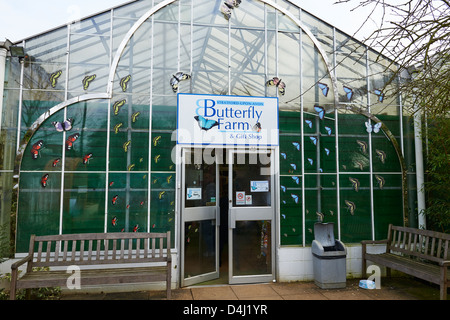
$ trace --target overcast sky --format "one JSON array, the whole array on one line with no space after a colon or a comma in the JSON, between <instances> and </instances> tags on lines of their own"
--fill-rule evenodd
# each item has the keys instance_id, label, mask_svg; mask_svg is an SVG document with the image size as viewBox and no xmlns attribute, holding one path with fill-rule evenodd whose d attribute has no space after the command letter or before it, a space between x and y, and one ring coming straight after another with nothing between
<instances>
[{"instance_id":1,"label":"overcast sky","mask_svg":"<svg viewBox=\"0 0 450 320\"><path fill-rule=\"evenodd\" d=\"M0 5L2 16L0 19L0 41L4 41L6 37L13 42L27 38L65 24L70 21L73 21L130 1L125 0L32 0L0 0ZM359 9L355 11L350 11L361 1L353 0L349 3L343 4L333 4L338 0L292 0L305 10L347 33L352 36L359 28L370 12L370 8ZM356 38L362 40L371 30L364 33L357 33ZM375 24L371 22L371 28Z\"/></svg>"}]
</instances>

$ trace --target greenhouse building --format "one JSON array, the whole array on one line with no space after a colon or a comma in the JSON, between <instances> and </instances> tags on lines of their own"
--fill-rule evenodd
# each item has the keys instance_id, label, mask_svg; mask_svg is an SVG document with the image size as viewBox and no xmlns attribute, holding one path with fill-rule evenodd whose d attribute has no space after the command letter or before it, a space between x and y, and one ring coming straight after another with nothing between
<instances>
[{"instance_id":1,"label":"greenhouse building","mask_svg":"<svg viewBox=\"0 0 450 320\"><path fill-rule=\"evenodd\" d=\"M346 270L348 277L361 276L361 241L386 239L388 224L418 226L414 125L397 90L400 79L393 77L397 67L393 62L350 36L303 10L292 0L136 0L15 43L7 41L0 46L0 80L3 99L0 105L0 214L3 256L23 257L27 253L31 235L44 235L131 232L171 232L172 287L177 288L199 283L251 283L311 280L313 276L312 242L316 222L333 223L334 237L347 245Z\"/></svg>"}]
</instances>

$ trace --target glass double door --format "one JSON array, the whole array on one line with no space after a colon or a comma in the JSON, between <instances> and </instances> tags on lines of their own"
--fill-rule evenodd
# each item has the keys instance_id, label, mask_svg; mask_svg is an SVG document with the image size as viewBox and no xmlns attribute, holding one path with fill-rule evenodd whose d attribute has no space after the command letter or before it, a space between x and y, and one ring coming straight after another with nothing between
<instances>
[{"instance_id":1,"label":"glass double door","mask_svg":"<svg viewBox=\"0 0 450 320\"><path fill-rule=\"evenodd\" d=\"M181 260L182 287L220 278L224 284L269 282L274 279L274 257L273 253L274 235L274 183L273 150L258 151L215 149L183 149L182 199Z\"/></svg>"}]
</instances>

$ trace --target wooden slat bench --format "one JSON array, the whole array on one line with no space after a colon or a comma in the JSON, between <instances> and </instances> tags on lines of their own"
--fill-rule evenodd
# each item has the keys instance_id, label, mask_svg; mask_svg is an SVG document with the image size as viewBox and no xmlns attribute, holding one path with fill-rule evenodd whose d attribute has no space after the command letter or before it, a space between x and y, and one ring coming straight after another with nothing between
<instances>
[{"instance_id":1,"label":"wooden slat bench","mask_svg":"<svg viewBox=\"0 0 450 320\"><path fill-rule=\"evenodd\" d=\"M31 236L28 256L15 263L11 267L11 280L10 299L15 300L16 290L47 287L65 287L69 278L72 274L67 272L67 268L71 266L78 266L81 272L80 277L81 286L142 283L165 281L166 287L167 299L171 299L171 255L170 232L165 233L108 233L41 236ZM27 263L26 272L23 276L19 278L18 267ZM49 267L51 271L33 271L40 267Z\"/></svg>"},{"instance_id":2,"label":"wooden slat bench","mask_svg":"<svg viewBox=\"0 0 450 320\"><path fill-rule=\"evenodd\" d=\"M386 240L372 241L362 241L362 277L366 278L366 260L372 261L375 265L381 265L386 267L388 277L391 269L397 270L410 275L440 285L440 300L447 300L447 290L450 277L448 270L450 263L449 249L450 235L448 234L425 230L389 225L388 232L388 237ZM386 244L386 253L376 254L367 253L367 244Z\"/></svg>"}]
</instances>

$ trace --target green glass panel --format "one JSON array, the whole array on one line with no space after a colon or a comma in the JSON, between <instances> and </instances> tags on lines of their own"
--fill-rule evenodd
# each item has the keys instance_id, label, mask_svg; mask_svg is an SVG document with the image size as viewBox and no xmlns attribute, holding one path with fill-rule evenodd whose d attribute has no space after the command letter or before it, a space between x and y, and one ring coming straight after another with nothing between
<instances>
[{"instance_id":1,"label":"green glass panel","mask_svg":"<svg viewBox=\"0 0 450 320\"><path fill-rule=\"evenodd\" d=\"M373 168L374 172L400 172L401 170L400 163L396 152L394 147L390 141L383 136L372 136L373 163Z\"/></svg>"},{"instance_id":2,"label":"green glass panel","mask_svg":"<svg viewBox=\"0 0 450 320\"><path fill-rule=\"evenodd\" d=\"M174 212L175 206L175 189L152 189L151 194L151 213L150 218L151 226L151 232L163 232L172 231L174 234L175 226L175 216Z\"/></svg>"},{"instance_id":3,"label":"green glass panel","mask_svg":"<svg viewBox=\"0 0 450 320\"><path fill-rule=\"evenodd\" d=\"M298 245L302 244L302 209L301 176L280 176L280 183L281 187L280 194L280 221L281 243L283 245Z\"/></svg>"},{"instance_id":4,"label":"green glass panel","mask_svg":"<svg viewBox=\"0 0 450 320\"><path fill-rule=\"evenodd\" d=\"M298 112L292 112L280 111L279 114L279 126L280 134L289 133L298 133L301 131L300 128L301 123L300 120L300 113Z\"/></svg>"},{"instance_id":5,"label":"green glass panel","mask_svg":"<svg viewBox=\"0 0 450 320\"><path fill-rule=\"evenodd\" d=\"M373 178L374 192L373 190L374 198L374 212L375 234L376 241L377 240L387 239L387 230L389 224L399 225L403 225L403 214L402 197L401 174L375 174Z\"/></svg>"},{"instance_id":6,"label":"green glass panel","mask_svg":"<svg viewBox=\"0 0 450 320\"><path fill-rule=\"evenodd\" d=\"M148 175L144 173L114 173L109 175L109 188L107 204L108 206L107 228L108 232L133 232L137 231L142 232L147 232L148 210Z\"/></svg>"},{"instance_id":7,"label":"green glass panel","mask_svg":"<svg viewBox=\"0 0 450 320\"><path fill-rule=\"evenodd\" d=\"M177 106L159 106L155 105L151 108L153 109L152 118L152 126L153 130L175 130L177 127Z\"/></svg>"},{"instance_id":8,"label":"green glass panel","mask_svg":"<svg viewBox=\"0 0 450 320\"><path fill-rule=\"evenodd\" d=\"M340 175L340 202L341 234L341 240L344 242L355 243L372 238L371 229L372 229L371 218L370 185L370 175L362 174L356 175ZM358 180L358 190L357 192L350 178Z\"/></svg>"},{"instance_id":9,"label":"green glass panel","mask_svg":"<svg viewBox=\"0 0 450 320\"><path fill-rule=\"evenodd\" d=\"M175 165L172 159L174 149L176 145L176 141L172 141L172 134L166 133L153 132L152 137L152 155L151 164L152 171L175 171Z\"/></svg>"},{"instance_id":10,"label":"green glass panel","mask_svg":"<svg viewBox=\"0 0 450 320\"><path fill-rule=\"evenodd\" d=\"M34 172L32 173L22 173L20 177L20 194L18 204L18 211L17 222L18 226L16 243L17 247L17 252L27 252L31 234L40 235L55 235L59 233L60 207L60 199L61 177L61 173L49 173L46 180L47 173L42 173ZM45 181L45 187L41 184Z\"/></svg>"},{"instance_id":11,"label":"green glass panel","mask_svg":"<svg viewBox=\"0 0 450 320\"><path fill-rule=\"evenodd\" d=\"M105 174L89 173L76 173L72 174L66 174L64 178L64 192L63 215L63 234L82 233L98 233L104 232L105 208Z\"/></svg>"},{"instance_id":12,"label":"green glass panel","mask_svg":"<svg viewBox=\"0 0 450 320\"><path fill-rule=\"evenodd\" d=\"M306 243L309 244L314 240L314 236L313 232L315 223L320 221L327 222L337 222L337 190L336 175L305 175L305 227Z\"/></svg>"},{"instance_id":13,"label":"green glass panel","mask_svg":"<svg viewBox=\"0 0 450 320\"><path fill-rule=\"evenodd\" d=\"M339 138L339 152L340 172L369 172L370 168L369 153L369 143L368 138L363 136L359 137L343 137Z\"/></svg>"},{"instance_id":14,"label":"green glass panel","mask_svg":"<svg viewBox=\"0 0 450 320\"><path fill-rule=\"evenodd\" d=\"M106 160L107 116L106 118L108 103L104 100L99 101L93 101L80 103L73 105L67 109L67 118L73 120L72 129L66 132L66 139L65 143L66 155L66 171L104 171L106 167ZM57 121L64 122L63 113Z\"/></svg>"},{"instance_id":15,"label":"green glass panel","mask_svg":"<svg viewBox=\"0 0 450 320\"><path fill-rule=\"evenodd\" d=\"M301 149L299 136L282 135L281 134L279 138L280 142L280 174L284 174L295 175L301 174Z\"/></svg>"}]
</instances>

